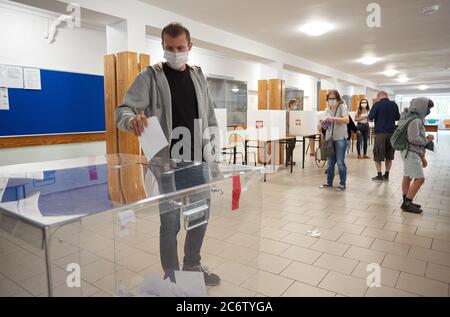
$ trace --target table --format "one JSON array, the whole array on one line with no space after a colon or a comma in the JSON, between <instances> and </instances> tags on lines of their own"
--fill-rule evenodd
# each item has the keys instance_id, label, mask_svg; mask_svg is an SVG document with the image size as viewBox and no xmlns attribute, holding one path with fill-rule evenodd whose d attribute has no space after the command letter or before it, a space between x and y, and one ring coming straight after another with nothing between
<instances>
[{"instance_id":1,"label":"table","mask_svg":"<svg viewBox=\"0 0 450 317\"><path fill-rule=\"evenodd\" d=\"M267 179L266 175L267 159L267 148L269 143L272 144L272 143L285 144L286 146L286 150L288 150L288 145L296 142L296 136L287 136L283 137L271 139L244 138L245 160L245 165L248 165L248 148L255 148L259 149L264 148L264 183ZM289 156L291 159L290 166L291 164L291 174L293 171L293 147L291 146L291 152ZM256 146L251 146L247 144L250 142L264 143L262 147L258 145ZM275 160L272 161L275 167Z\"/></svg>"},{"instance_id":2,"label":"table","mask_svg":"<svg viewBox=\"0 0 450 317\"><path fill-rule=\"evenodd\" d=\"M309 139L314 138L316 141L318 136L319 136L319 141L320 139L321 134L318 133L316 134L305 136L299 136L303 139L299 140L296 140L296 142L301 142L302 144L302 169L304 169L305 161L306 143L306 139Z\"/></svg>"}]
</instances>

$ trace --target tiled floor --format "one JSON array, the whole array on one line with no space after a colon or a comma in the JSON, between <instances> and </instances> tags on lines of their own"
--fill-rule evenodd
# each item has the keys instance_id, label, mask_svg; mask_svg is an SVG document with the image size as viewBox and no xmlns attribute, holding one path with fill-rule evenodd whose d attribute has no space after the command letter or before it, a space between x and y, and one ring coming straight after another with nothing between
<instances>
[{"instance_id":1,"label":"tiled floor","mask_svg":"<svg viewBox=\"0 0 450 317\"><path fill-rule=\"evenodd\" d=\"M422 204L425 212L421 215L405 214L400 209L401 193L402 163L399 158L395 161L389 183L377 184L369 179L376 174L371 160L357 160L354 152L350 152L348 159L348 190L342 193L317 188L325 179L324 170L318 168L308 156L304 171L300 167L300 154L296 154L298 163L292 175L285 169L268 176L268 182L244 194L240 212L230 212L228 197L215 202L213 212L202 250L203 262L223 278L221 285L207 289L211 296L443 296L449 296L450 276L450 133L441 132L437 153L429 155L429 166L426 170L427 181L418 195L417 202ZM162 270L159 262L158 217L142 217L138 222L130 227L130 236L112 240L113 232L111 216L97 217L85 221L75 231L84 233L77 238L67 230L57 233L52 250L54 261L54 282L58 296L114 296L120 279L135 292L145 276L154 274L162 276ZM42 252L0 231L0 296L46 296L46 286ZM63 285L67 277L66 265L74 262L82 264L82 292L71 292ZM378 263L381 268L380 278L381 288L368 288L368 264ZM179 255L181 260L185 232L181 230L179 238ZM312 238L306 233L315 227L321 232L320 238Z\"/></svg>"}]
</instances>

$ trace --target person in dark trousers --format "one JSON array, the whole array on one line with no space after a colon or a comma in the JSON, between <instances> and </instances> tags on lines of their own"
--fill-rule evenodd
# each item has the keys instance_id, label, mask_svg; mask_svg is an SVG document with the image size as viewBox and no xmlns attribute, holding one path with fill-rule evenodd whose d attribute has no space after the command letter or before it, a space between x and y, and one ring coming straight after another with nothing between
<instances>
[{"instance_id":1,"label":"person in dark trousers","mask_svg":"<svg viewBox=\"0 0 450 317\"><path fill-rule=\"evenodd\" d=\"M214 107L209 91L206 79L199 67L187 65L188 55L192 48L192 44L189 30L179 23L171 23L164 28L161 35L164 58L168 61L148 67L138 75L124 98L124 103L115 110L116 124L119 129L141 136L148 124L147 118L153 116L157 118L166 137L169 145L160 151L155 157L165 159L175 159L189 161L205 161L209 163L215 161L214 154L218 152L218 145L215 136L211 135L210 131L217 128L217 120L215 116ZM165 277L174 281L174 272L180 270L177 249L177 236L180 230L180 208L167 208L163 202L160 206L160 255ZM205 236L207 225L205 224L187 232L185 240L183 267L182 271L189 271L202 272L207 286L214 286L220 284L220 278L201 263L201 248ZM209 193L203 197L209 205ZM172 183L179 183L175 174L175 179Z\"/></svg>"},{"instance_id":2,"label":"person in dark trousers","mask_svg":"<svg viewBox=\"0 0 450 317\"><path fill-rule=\"evenodd\" d=\"M362 99L360 102L357 113L355 119L357 123L358 132L357 147L358 159L370 159L367 155L369 133L370 131L368 119L370 108L369 103L367 99ZM361 155L361 147L363 147L364 156Z\"/></svg>"},{"instance_id":3,"label":"person in dark trousers","mask_svg":"<svg viewBox=\"0 0 450 317\"><path fill-rule=\"evenodd\" d=\"M369 114L368 119L375 121L375 142L373 151L377 174L372 180L378 182L389 181L389 175L394 157L395 151L391 144L390 139L396 128L396 123L400 118L399 108L394 101L389 100L387 92L382 91L377 94L378 102L374 105ZM382 173L382 164L385 160L386 170L384 176Z\"/></svg>"}]
</instances>

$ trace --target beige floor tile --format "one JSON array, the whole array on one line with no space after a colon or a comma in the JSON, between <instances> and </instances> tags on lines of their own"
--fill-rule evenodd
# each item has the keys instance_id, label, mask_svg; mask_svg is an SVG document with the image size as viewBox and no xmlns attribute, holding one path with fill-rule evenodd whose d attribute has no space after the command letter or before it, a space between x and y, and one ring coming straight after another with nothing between
<instances>
[{"instance_id":1,"label":"beige floor tile","mask_svg":"<svg viewBox=\"0 0 450 317\"><path fill-rule=\"evenodd\" d=\"M288 221L288 222L303 223L307 223L310 219L311 221L312 217L299 214L289 213L289 214L282 218L282 219Z\"/></svg>"},{"instance_id":2,"label":"beige floor tile","mask_svg":"<svg viewBox=\"0 0 450 317\"><path fill-rule=\"evenodd\" d=\"M326 229L319 227L314 228L317 229L318 229L321 234L320 237L320 239L328 240L337 242L336 241L343 235L344 232L333 229Z\"/></svg>"},{"instance_id":3,"label":"beige floor tile","mask_svg":"<svg viewBox=\"0 0 450 317\"><path fill-rule=\"evenodd\" d=\"M261 231L261 237L268 239L272 239L273 240L278 241L285 237L290 233L289 231L271 228L263 228Z\"/></svg>"},{"instance_id":4,"label":"beige floor tile","mask_svg":"<svg viewBox=\"0 0 450 317\"><path fill-rule=\"evenodd\" d=\"M425 276L428 278L436 280L450 284L450 266L445 266L432 263L428 263Z\"/></svg>"},{"instance_id":5,"label":"beige floor tile","mask_svg":"<svg viewBox=\"0 0 450 317\"><path fill-rule=\"evenodd\" d=\"M353 277L339 273L331 271L323 280L319 285L320 288L326 289L333 292L347 296L354 297L362 297L366 294L367 286L366 280Z\"/></svg>"},{"instance_id":6,"label":"beige floor tile","mask_svg":"<svg viewBox=\"0 0 450 317\"><path fill-rule=\"evenodd\" d=\"M333 297L336 295L335 293L306 284L295 281L283 294L282 297Z\"/></svg>"},{"instance_id":7,"label":"beige floor tile","mask_svg":"<svg viewBox=\"0 0 450 317\"><path fill-rule=\"evenodd\" d=\"M360 235L365 229L366 227L364 226L352 224L344 223L339 223L333 227L336 230L342 231L346 233L356 234Z\"/></svg>"},{"instance_id":8,"label":"beige floor tile","mask_svg":"<svg viewBox=\"0 0 450 317\"><path fill-rule=\"evenodd\" d=\"M450 254L445 252L436 251L431 249L427 249L413 246L410 250L408 257L434 263L436 264L445 265L450 267Z\"/></svg>"},{"instance_id":9,"label":"beige floor tile","mask_svg":"<svg viewBox=\"0 0 450 317\"><path fill-rule=\"evenodd\" d=\"M211 297L219 297L223 298L232 297L253 297L255 294L255 292L248 289L247 289L237 286L225 281L221 281L221 283L217 286L212 287L208 288L208 295Z\"/></svg>"},{"instance_id":10,"label":"beige floor tile","mask_svg":"<svg viewBox=\"0 0 450 317\"><path fill-rule=\"evenodd\" d=\"M314 266L316 266L334 271L339 272L350 275L355 268L359 261L345 258L344 257L327 254L323 254L315 263L314 261Z\"/></svg>"},{"instance_id":11,"label":"beige floor tile","mask_svg":"<svg viewBox=\"0 0 450 317\"><path fill-rule=\"evenodd\" d=\"M295 246L290 246L288 249L283 252L280 256L299 262L310 264L314 263L321 255L322 254L321 252L301 247Z\"/></svg>"},{"instance_id":12,"label":"beige floor tile","mask_svg":"<svg viewBox=\"0 0 450 317\"><path fill-rule=\"evenodd\" d=\"M430 248L432 243L432 239L415 235L404 233L399 233L396 237L395 242L399 242L405 244L415 246L427 248Z\"/></svg>"},{"instance_id":13,"label":"beige floor tile","mask_svg":"<svg viewBox=\"0 0 450 317\"><path fill-rule=\"evenodd\" d=\"M351 224L355 222L358 217L354 216L345 215L337 214L332 214L328 219L335 221L339 223L344 223Z\"/></svg>"},{"instance_id":14,"label":"beige floor tile","mask_svg":"<svg viewBox=\"0 0 450 317\"><path fill-rule=\"evenodd\" d=\"M353 224L365 226L367 227L381 229L386 223L386 221L379 220L375 220L359 217Z\"/></svg>"},{"instance_id":15,"label":"beige floor tile","mask_svg":"<svg viewBox=\"0 0 450 317\"><path fill-rule=\"evenodd\" d=\"M369 248L375 240L374 238L366 237L354 234L348 233L344 233L338 240L338 242L342 242L343 243L357 246L365 248Z\"/></svg>"},{"instance_id":16,"label":"beige floor tile","mask_svg":"<svg viewBox=\"0 0 450 317\"><path fill-rule=\"evenodd\" d=\"M395 270L389 269L385 267L380 267L381 271L380 270L381 278L381 285L391 287L395 287L396 283L397 283L400 272ZM359 262L359 263L351 275L357 277L365 279L367 279L369 275L372 271L374 269L370 269L368 272L368 267L369 263L363 262Z\"/></svg>"},{"instance_id":17,"label":"beige floor tile","mask_svg":"<svg viewBox=\"0 0 450 317\"><path fill-rule=\"evenodd\" d=\"M450 232L446 230L438 230L425 228L421 228L419 227L416 233L417 235L440 240L450 241Z\"/></svg>"},{"instance_id":18,"label":"beige floor tile","mask_svg":"<svg viewBox=\"0 0 450 317\"><path fill-rule=\"evenodd\" d=\"M355 246L351 246L348 250L344 255L345 257L358 260L365 262L372 263L376 263L381 264L384 258L385 254L385 253Z\"/></svg>"},{"instance_id":19,"label":"beige floor tile","mask_svg":"<svg viewBox=\"0 0 450 317\"><path fill-rule=\"evenodd\" d=\"M302 263L296 262L292 262L281 274L282 276L301 282L302 282L316 286L321 282L328 272L328 270L320 268L310 265Z\"/></svg>"},{"instance_id":20,"label":"beige floor tile","mask_svg":"<svg viewBox=\"0 0 450 317\"><path fill-rule=\"evenodd\" d=\"M262 220L262 227L267 227L272 228L279 229L285 225L288 224L288 221L282 220L277 219L268 217L263 217Z\"/></svg>"},{"instance_id":21,"label":"beige floor tile","mask_svg":"<svg viewBox=\"0 0 450 317\"><path fill-rule=\"evenodd\" d=\"M285 231L288 231L292 233L306 234L307 232L313 228L313 226L305 224L291 222L282 227L281 229Z\"/></svg>"},{"instance_id":22,"label":"beige floor tile","mask_svg":"<svg viewBox=\"0 0 450 317\"><path fill-rule=\"evenodd\" d=\"M334 227L337 223L338 222L328 219L317 218L313 218L307 222L308 225L321 227L323 228L330 229Z\"/></svg>"},{"instance_id":23,"label":"beige floor tile","mask_svg":"<svg viewBox=\"0 0 450 317\"><path fill-rule=\"evenodd\" d=\"M81 278L89 282L93 283L102 278L114 272L116 268L115 264L113 262L103 259L94 262L87 265L81 267Z\"/></svg>"},{"instance_id":24,"label":"beige floor tile","mask_svg":"<svg viewBox=\"0 0 450 317\"><path fill-rule=\"evenodd\" d=\"M229 238L225 240L227 242L245 247L249 247L254 244L258 242L259 237L254 235L251 235L243 233L236 233Z\"/></svg>"},{"instance_id":25,"label":"beige floor tile","mask_svg":"<svg viewBox=\"0 0 450 317\"><path fill-rule=\"evenodd\" d=\"M436 222L431 220L427 220L417 219L407 218L406 220L405 218L404 224L408 225L417 226L421 228L423 228L434 229L436 226Z\"/></svg>"},{"instance_id":26,"label":"beige floor tile","mask_svg":"<svg viewBox=\"0 0 450 317\"><path fill-rule=\"evenodd\" d=\"M448 284L440 282L426 278L406 273L401 273L399 280L397 284L396 288L409 292L423 296L432 297L445 297L449 296L449 289Z\"/></svg>"},{"instance_id":27,"label":"beige floor tile","mask_svg":"<svg viewBox=\"0 0 450 317\"><path fill-rule=\"evenodd\" d=\"M432 245L432 249L438 251L450 253L450 242L448 241L434 239Z\"/></svg>"},{"instance_id":28,"label":"beige floor tile","mask_svg":"<svg viewBox=\"0 0 450 317\"><path fill-rule=\"evenodd\" d=\"M27 263L15 266L11 266L2 270L1 273L3 274L11 280L17 282L25 280L37 275L41 274L46 272L46 265L44 259L38 259L40 260L35 260L31 262L27 262Z\"/></svg>"},{"instance_id":29,"label":"beige floor tile","mask_svg":"<svg viewBox=\"0 0 450 317\"><path fill-rule=\"evenodd\" d=\"M241 246L231 245L225 249L220 253L220 257L229 260L238 262L244 264L249 262L257 257L259 253L258 250Z\"/></svg>"},{"instance_id":30,"label":"beige floor tile","mask_svg":"<svg viewBox=\"0 0 450 317\"><path fill-rule=\"evenodd\" d=\"M135 272L139 272L150 266L159 262L160 258L152 254L143 251L139 251L121 259L121 260L118 261L118 265L119 265L130 270Z\"/></svg>"},{"instance_id":31,"label":"beige floor tile","mask_svg":"<svg viewBox=\"0 0 450 317\"><path fill-rule=\"evenodd\" d=\"M366 228L362 234L364 236L390 241L394 241L395 238L397 234L397 232L394 232L380 229L372 228Z\"/></svg>"},{"instance_id":32,"label":"beige floor tile","mask_svg":"<svg viewBox=\"0 0 450 317\"><path fill-rule=\"evenodd\" d=\"M210 237L220 240L224 240L232 236L236 231L230 229L212 226L208 226L207 232L207 236Z\"/></svg>"},{"instance_id":33,"label":"beige floor tile","mask_svg":"<svg viewBox=\"0 0 450 317\"><path fill-rule=\"evenodd\" d=\"M390 253L402 256L407 256L408 252L409 252L410 246L405 244L389 241L376 239L374 243L369 247L373 250L380 251L388 253Z\"/></svg>"},{"instance_id":34,"label":"beige floor tile","mask_svg":"<svg viewBox=\"0 0 450 317\"><path fill-rule=\"evenodd\" d=\"M8 297L13 296L13 295L24 291L20 286L4 276L0 274L0 297Z\"/></svg>"},{"instance_id":35,"label":"beige floor tile","mask_svg":"<svg viewBox=\"0 0 450 317\"><path fill-rule=\"evenodd\" d=\"M246 281L252 276L258 272L255 268L235 262L228 261L223 264L217 267L214 273L219 275L222 279L231 283L235 285L239 286Z\"/></svg>"},{"instance_id":36,"label":"beige floor tile","mask_svg":"<svg viewBox=\"0 0 450 317\"><path fill-rule=\"evenodd\" d=\"M408 257L404 257L390 254L387 254L381 266L396 270L413 274L417 275L424 276L426 267L426 262L424 261L413 259Z\"/></svg>"},{"instance_id":37,"label":"beige floor tile","mask_svg":"<svg viewBox=\"0 0 450 317\"><path fill-rule=\"evenodd\" d=\"M415 233L417 230L417 226L413 226L397 223L387 222L383 228L385 230L399 232L411 234L415 234Z\"/></svg>"},{"instance_id":38,"label":"beige floor tile","mask_svg":"<svg viewBox=\"0 0 450 317\"><path fill-rule=\"evenodd\" d=\"M203 251L216 255L220 256L223 251L234 244L227 242L212 238L206 238L203 243L202 248ZM254 241L253 245L254 244L258 243L258 241Z\"/></svg>"},{"instance_id":39,"label":"beige floor tile","mask_svg":"<svg viewBox=\"0 0 450 317\"><path fill-rule=\"evenodd\" d=\"M260 253L254 260L250 261L247 265L257 268L259 270L263 270L275 274L280 274L291 262L291 260L278 256L268 254L264 253Z\"/></svg>"},{"instance_id":40,"label":"beige floor tile","mask_svg":"<svg viewBox=\"0 0 450 317\"><path fill-rule=\"evenodd\" d=\"M350 245L332 241L325 240L323 239L319 239L318 241L311 246L311 249L331 254L343 256L342 255L349 249Z\"/></svg>"},{"instance_id":41,"label":"beige floor tile","mask_svg":"<svg viewBox=\"0 0 450 317\"><path fill-rule=\"evenodd\" d=\"M366 293L365 297L418 297L418 295L417 295L403 291L393 288L383 286L379 288L369 288Z\"/></svg>"},{"instance_id":42,"label":"beige floor tile","mask_svg":"<svg viewBox=\"0 0 450 317\"><path fill-rule=\"evenodd\" d=\"M274 297L278 297L282 295L294 282L293 280L276 275L268 272L260 271L254 275L241 286L253 290L263 295Z\"/></svg>"},{"instance_id":43,"label":"beige floor tile","mask_svg":"<svg viewBox=\"0 0 450 317\"><path fill-rule=\"evenodd\" d=\"M299 246L305 247L309 247L317 241L317 239L305 235L305 234L292 233L287 236L280 241L283 242Z\"/></svg>"},{"instance_id":44,"label":"beige floor tile","mask_svg":"<svg viewBox=\"0 0 450 317\"><path fill-rule=\"evenodd\" d=\"M270 239L266 239L262 238L260 242L253 246L251 247L253 248L260 251L271 254L275 255L279 255L289 248L290 244L285 243L276 241Z\"/></svg>"}]
</instances>

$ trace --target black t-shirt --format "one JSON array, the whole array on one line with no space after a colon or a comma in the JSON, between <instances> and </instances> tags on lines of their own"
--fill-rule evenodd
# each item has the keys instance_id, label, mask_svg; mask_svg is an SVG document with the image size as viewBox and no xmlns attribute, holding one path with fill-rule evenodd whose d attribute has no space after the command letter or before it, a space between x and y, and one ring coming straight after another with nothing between
<instances>
[{"instance_id":1,"label":"black t-shirt","mask_svg":"<svg viewBox=\"0 0 450 317\"><path fill-rule=\"evenodd\" d=\"M190 75L190 71L188 67L183 71L177 71L171 68L165 63L163 66L164 72L170 87L172 103L172 128L183 127L187 128L190 132L191 138L191 160L194 160L194 120L199 118L197 97L194 85ZM184 135L177 139L173 139L170 144L171 156L172 157L172 146L183 139ZM183 149L180 154L181 156L183 153Z\"/></svg>"}]
</instances>

